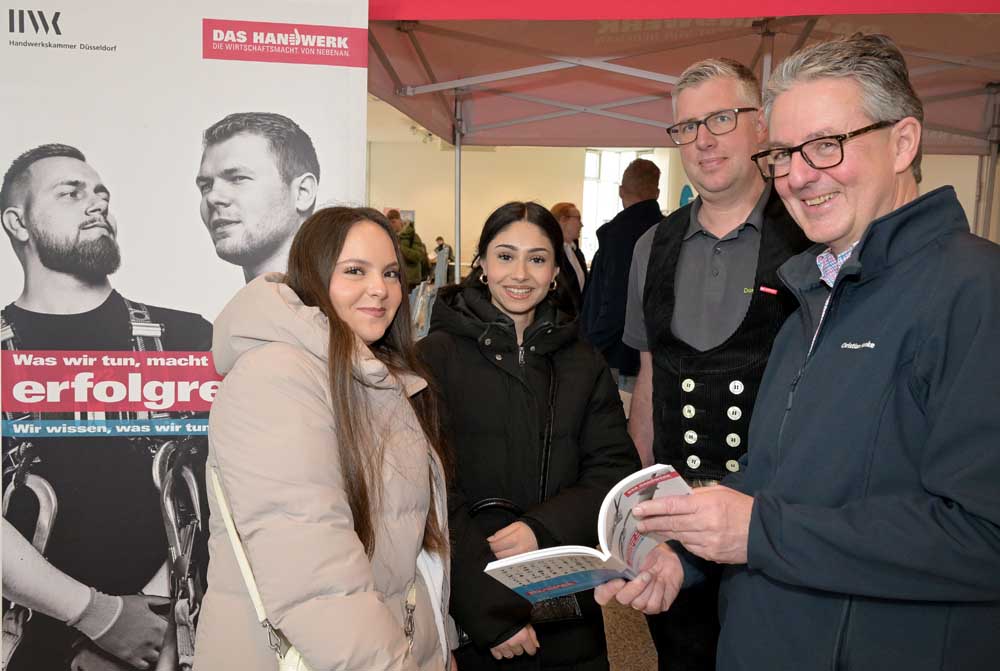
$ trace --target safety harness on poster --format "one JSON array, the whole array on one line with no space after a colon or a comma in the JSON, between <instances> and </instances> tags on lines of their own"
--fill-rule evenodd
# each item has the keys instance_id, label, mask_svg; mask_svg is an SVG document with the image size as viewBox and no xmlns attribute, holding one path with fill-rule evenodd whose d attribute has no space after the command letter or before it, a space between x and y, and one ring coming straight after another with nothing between
<instances>
[{"instance_id":1,"label":"safety harness on poster","mask_svg":"<svg viewBox=\"0 0 1000 671\"><path fill-rule=\"evenodd\" d=\"M148 436L128 438L153 453L152 478L160 493L160 508L168 542L168 564L173 616L175 620L179 670L191 669L194 656L195 624L204 590L201 577L192 562L196 539L203 530L201 500L194 467L197 460L204 457L198 444L186 437L170 441ZM3 494L3 513L5 517L12 497L23 491L32 494L38 500L38 512L31 543L44 558L48 540L56 521L58 501L55 491L45 479L29 471L41 460L38 446L27 440L16 440L11 448L5 450L4 477L13 474ZM129 314L132 351L163 351L164 325L153 321L147 306L122 298ZM12 602L3 615L3 645L2 668L6 668L23 636L25 626L32 616L31 610ZM152 419L169 416L170 413L133 412L129 413L74 412L74 420L106 420L111 416L121 419ZM14 351L23 349L17 334L4 309L0 314L0 338L3 350ZM42 420L42 413L15 413L4 411L3 418L12 421Z\"/></svg>"}]
</instances>

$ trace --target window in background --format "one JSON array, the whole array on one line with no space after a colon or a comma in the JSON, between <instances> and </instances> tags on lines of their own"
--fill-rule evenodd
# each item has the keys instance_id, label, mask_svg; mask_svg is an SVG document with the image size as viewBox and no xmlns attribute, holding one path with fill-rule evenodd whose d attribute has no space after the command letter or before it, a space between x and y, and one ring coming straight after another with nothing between
<instances>
[{"instance_id":1,"label":"window in background","mask_svg":"<svg viewBox=\"0 0 1000 671\"><path fill-rule=\"evenodd\" d=\"M599 227L614 217L622 208L618 192L624 170L636 158L653 159L653 149L587 149L585 156L585 177L581 212L583 224L580 242L580 247L589 263L598 247L596 232Z\"/></svg>"}]
</instances>

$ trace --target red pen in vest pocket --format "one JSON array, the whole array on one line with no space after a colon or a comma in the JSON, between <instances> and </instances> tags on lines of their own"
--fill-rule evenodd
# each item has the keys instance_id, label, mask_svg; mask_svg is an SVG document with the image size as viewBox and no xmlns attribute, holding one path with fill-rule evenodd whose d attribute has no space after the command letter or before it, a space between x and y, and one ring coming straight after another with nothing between
<instances>
[{"instance_id":1,"label":"red pen in vest pocket","mask_svg":"<svg viewBox=\"0 0 1000 671\"><path fill-rule=\"evenodd\" d=\"M769 294L774 295L778 295L778 290L764 285L761 285L759 289L763 292Z\"/></svg>"}]
</instances>

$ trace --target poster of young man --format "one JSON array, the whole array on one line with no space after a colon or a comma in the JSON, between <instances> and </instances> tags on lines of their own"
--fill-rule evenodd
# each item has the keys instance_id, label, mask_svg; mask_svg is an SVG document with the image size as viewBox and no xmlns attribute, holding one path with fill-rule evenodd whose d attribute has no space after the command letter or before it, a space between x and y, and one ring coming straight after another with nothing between
<instances>
[{"instance_id":1,"label":"poster of young man","mask_svg":"<svg viewBox=\"0 0 1000 671\"><path fill-rule=\"evenodd\" d=\"M0 251L4 519L3 526L4 666L12 671L158 669L190 667L206 563L204 470L208 413L220 380L211 361L211 320L241 285L266 271L283 271L291 240L304 218L327 203L360 204L364 193L367 3L354 1L321 6L306 1L274 3L221 0L197 4L141 6L116 0L93 7L58 11L30 1L6 12L7 39L0 48L8 80L0 95L0 218L7 242Z\"/></svg>"}]
</instances>

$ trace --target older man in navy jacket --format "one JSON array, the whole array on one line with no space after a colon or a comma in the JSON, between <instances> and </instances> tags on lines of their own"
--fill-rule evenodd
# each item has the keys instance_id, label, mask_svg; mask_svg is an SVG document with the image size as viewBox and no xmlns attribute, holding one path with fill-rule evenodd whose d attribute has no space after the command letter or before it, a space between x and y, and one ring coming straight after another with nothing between
<instances>
[{"instance_id":1,"label":"older man in navy jacket","mask_svg":"<svg viewBox=\"0 0 1000 671\"><path fill-rule=\"evenodd\" d=\"M994 669L1000 656L1000 375L1000 247L970 235L967 221L951 186L918 195L923 108L911 87L902 55L886 36L857 35L805 49L782 63L771 78L765 103L770 125L771 148L753 157L815 247L787 261L779 274L801 304L776 339L757 400L742 469L719 486L642 504L643 529L660 531L675 542L676 553L665 548L636 581L610 583L597 592L600 602L613 598L651 612L667 608L681 584L697 580L698 558L728 565L720 593L722 628L718 653L719 669Z\"/></svg>"}]
</instances>

